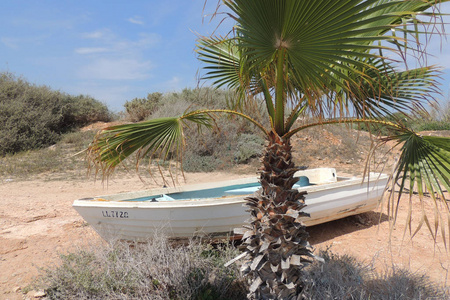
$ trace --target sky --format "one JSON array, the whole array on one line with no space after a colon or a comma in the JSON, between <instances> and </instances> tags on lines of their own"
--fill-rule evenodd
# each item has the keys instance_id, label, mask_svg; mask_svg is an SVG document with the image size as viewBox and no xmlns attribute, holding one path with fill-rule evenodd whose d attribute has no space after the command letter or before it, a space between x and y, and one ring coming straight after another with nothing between
<instances>
[{"instance_id":1,"label":"sky","mask_svg":"<svg viewBox=\"0 0 450 300\"><path fill-rule=\"evenodd\" d=\"M195 88L198 83L198 73L202 65L196 58L195 46L198 35L209 35L216 29L219 18L211 24L208 16L214 11L217 1L210 0L204 10L204 0L173 0L167 1L143 0L0 0L0 72L8 71L29 81L34 84L43 85L75 95L82 94L91 96L103 102L114 111L122 111L125 101L138 97L144 97L151 92L175 92L187 87ZM428 51L435 56L430 58L429 63L442 65L443 69L442 89L444 94L438 98L447 99L450 88L450 36L449 40L434 38L429 44ZM232 25L230 20L220 26L223 33L229 30ZM444 3L441 8L442 12L450 13L450 3ZM450 34L450 28L448 24L446 32Z\"/></svg>"}]
</instances>

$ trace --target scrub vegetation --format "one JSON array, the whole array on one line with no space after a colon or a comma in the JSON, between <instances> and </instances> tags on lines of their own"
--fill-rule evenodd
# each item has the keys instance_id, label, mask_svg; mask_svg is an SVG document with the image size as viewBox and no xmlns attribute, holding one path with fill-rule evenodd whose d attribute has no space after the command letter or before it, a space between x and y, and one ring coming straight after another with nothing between
<instances>
[{"instance_id":1,"label":"scrub vegetation","mask_svg":"<svg viewBox=\"0 0 450 300\"><path fill-rule=\"evenodd\" d=\"M0 132L0 173L2 178L27 178L44 173L56 175L50 179L56 179L60 177L68 178L68 172L73 173L69 178L75 179L86 175L86 165L82 151L87 148L98 131L98 128L80 131L80 127L100 121L115 121L125 123L169 116L175 112L181 114L188 108L199 108L205 106L212 109L230 109L238 105L236 95L226 90L208 88L186 89L179 92L164 93L152 92L145 98L136 98L125 103L124 112L119 116L114 115L101 103L88 97L80 96L75 97L43 87L34 86L23 79L3 72L0 84L0 115L13 110L7 106L15 101L22 101L31 94L40 90L49 92L40 94L42 98L32 100L44 104L48 99L45 95L63 96L67 99L74 99L72 112L78 111L76 121L64 129L58 127L58 131L47 130L50 135L47 139L47 143L42 143L44 136L34 141L31 129L24 137L16 133L24 128L15 128L13 124L24 124L32 115L50 119L36 119L36 124L29 123L25 126L37 129L52 124L52 120L61 119L61 116L43 115L40 110L45 108L38 105L32 106L32 110L22 114L15 112L0 120L5 125ZM239 166L256 168L264 146L264 139L253 126L235 117L215 115L215 121L219 128L205 135L195 127L186 128L186 134L191 142L187 142L182 164L184 172L208 172L220 170L232 170ZM358 134L358 130L368 131L366 126L360 125L351 130L347 125L330 125L326 127L305 129L303 137L293 143L301 145L302 151L294 151L294 157L300 163L313 159L321 161L330 157L337 157L337 163L350 164L354 162L363 162L372 141L366 134ZM449 130L450 99L440 107L433 109L428 118L414 121L406 124L417 130ZM6 99L5 91L9 85L10 90L23 91L19 100ZM132 162L124 162L125 168L118 168L119 172L134 172L135 167ZM259 106L253 110L254 117L263 120L264 110ZM21 151L6 151L6 147L12 148L21 144ZM322 142L331 138L337 142L327 144ZM27 95L25 87L29 89Z\"/></svg>"},{"instance_id":2,"label":"scrub vegetation","mask_svg":"<svg viewBox=\"0 0 450 300\"><path fill-rule=\"evenodd\" d=\"M213 247L195 240L186 245L171 244L165 237L157 235L146 243L134 244L115 242L100 246L84 248L74 252L60 256L60 263L53 267L43 270L42 275L31 288L44 290L49 299L160 299L235 300L246 299L247 283L240 275L238 266L234 264L228 267L222 266L240 252L231 244L217 244ZM377 273L372 266L347 255L336 255L329 249L318 254L325 259L325 263L315 262L306 269L307 284L303 291L302 299L309 300L348 299L361 300L370 299L374 300L401 299L415 300L424 299L446 299L450 296L444 287L435 286L425 275L411 273L403 269L389 268L385 273Z\"/></svg>"},{"instance_id":3,"label":"scrub vegetation","mask_svg":"<svg viewBox=\"0 0 450 300\"><path fill-rule=\"evenodd\" d=\"M91 97L83 95L74 96L58 91L53 90L46 86L38 86L30 83L24 79L3 71L0 76L0 156L17 153L23 151L43 148L54 144L61 139L63 134L93 122L111 120L111 114L106 105Z\"/></svg>"}]
</instances>

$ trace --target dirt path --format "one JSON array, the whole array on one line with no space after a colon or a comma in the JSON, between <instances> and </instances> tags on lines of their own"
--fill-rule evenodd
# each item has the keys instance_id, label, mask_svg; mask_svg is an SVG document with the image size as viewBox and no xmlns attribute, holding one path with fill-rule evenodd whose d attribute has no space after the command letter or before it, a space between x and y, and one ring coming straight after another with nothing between
<instances>
[{"instance_id":1,"label":"dirt path","mask_svg":"<svg viewBox=\"0 0 450 300\"><path fill-rule=\"evenodd\" d=\"M107 188L100 183L91 180L79 181L47 181L43 180L25 181L0 181L0 299L23 299L24 295L19 291L28 285L39 272L38 268L47 266L58 261L58 254L70 251L76 245L92 242L100 238L96 234L71 207L73 200L78 198L151 188L153 185L145 185L136 177L111 180ZM418 271L426 274L439 283L449 283L447 271L450 267L449 256L445 252L441 239L435 247L428 231L424 228L417 234L412 243L404 242L401 248L403 230L401 225L393 232L391 252L389 248L388 239L389 226L384 215L380 226L375 225L378 221L378 215L373 212L357 217L352 217L317 226L310 227L311 243L318 249L329 247L336 253L345 253L357 256L368 263L375 260L375 265L381 270L387 266L394 265L404 267L410 267L412 271ZM187 183L215 181L246 176L224 173L187 174ZM405 221L406 209L402 209L400 220ZM414 199L416 206L418 200Z\"/></svg>"}]
</instances>

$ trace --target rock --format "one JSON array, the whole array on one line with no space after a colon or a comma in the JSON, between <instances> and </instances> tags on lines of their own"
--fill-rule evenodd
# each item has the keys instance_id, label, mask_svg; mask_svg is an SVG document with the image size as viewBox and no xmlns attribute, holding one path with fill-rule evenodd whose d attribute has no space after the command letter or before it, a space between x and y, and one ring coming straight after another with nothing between
<instances>
[{"instance_id":1,"label":"rock","mask_svg":"<svg viewBox=\"0 0 450 300\"><path fill-rule=\"evenodd\" d=\"M17 293L21 291L21 287L19 286L14 287L12 290L14 293Z\"/></svg>"},{"instance_id":2,"label":"rock","mask_svg":"<svg viewBox=\"0 0 450 300\"><path fill-rule=\"evenodd\" d=\"M43 291L41 290L37 291L33 290L29 292L25 295L28 297L32 299L37 299L44 298L46 295L47 294Z\"/></svg>"},{"instance_id":3,"label":"rock","mask_svg":"<svg viewBox=\"0 0 450 300\"><path fill-rule=\"evenodd\" d=\"M41 290L36 292L34 294L35 299L36 298L42 298L46 296L46 293L44 291Z\"/></svg>"}]
</instances>

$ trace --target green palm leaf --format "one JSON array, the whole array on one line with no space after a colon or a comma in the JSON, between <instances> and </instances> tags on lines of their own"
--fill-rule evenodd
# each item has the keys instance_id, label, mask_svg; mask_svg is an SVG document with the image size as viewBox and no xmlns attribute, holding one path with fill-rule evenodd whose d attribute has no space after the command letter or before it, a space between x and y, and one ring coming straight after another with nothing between
<instances>
[{"instance_id":1,"label":"green palm leaf","mask_svg":"<svg viewBox=\"0 0 450 300\"><path fill-rule=\"evenodd\" d=\"M376 60L371 63L376 69L368 69L362 70L370 80L354 80L360 84L353 86L349 83L350 93L341 90L335 93L333 99L336 101L343 101L338 105L353 109L354 113L357 117L380 118L391 116L397 112L415 112L421 114L427 114L422 104L431 103L433 99L432 94L438 92L437 85L437 77L439 73L437 69L433 67L426 67L402 71L397 71L386 63ZM355 77L356 73L350 76Z\"/></svg>"},{"instance_id":2,"label":"green palm leaf","mask_svg":"<svg viewBox=\"0 0 450 300\"><path fill-rule=\"evenodd\" d=\"M397 47L408 48L413 44L402 37L386 34L399 27L407 34L419 35L417 26L407 26L411 24L426 23L417 19L417 15L435 3L417 0L405 1L371 0L365 1L356 0L334 1L327 0L309 1L273 1L269 0L253 1L238 0L223 2L232 10L233 18L237 21L235 37L223 39L213 37L201 39L199 43L199 58L206 63L204 79L212 79L215 85L238 89L242 92L254 94L263 92L269 114L274 121L273 125L280 134L284 134L300 114L293 112L284 126L284 104L291 99L291 107L304 107L296 100L305 97L310 111L319 116L327 111L335 113L337 108L341 113L355 109L358 117L381 117L392 113L392 108L399 110L420 108L424 96L433 93L435 69L429 68L398 72L391 66L389 61L375 50L397 52ZM322 102L325 98L350 102L337 105L326 105ZM395 49L377 43L384 40L395 42ZM277 74L283 69L285 74L277 80ZM281 86L275 86L281 81L285 83ZM393 87L397 88L394 95Z\"/></svg>"},{"instance_id":3,"label":"green palm leaf","mask_svg":"<svg viewBox=\"0 0 450 300\"><path fill-rule=\"evenodd\" d=\"M136 153L136 165L138 166L141 160L148 157L149 161L155 156L163 160L174 158L178 161L181 161L186 138L184 134L184 128L188 122L197 125L199 130L203 127L212 128L214 124L214 113L234 114L251 122L261 129L264 134L269 135L262 125L247 115L236 111L220 109L208 110L185 112L182 116L178 117L161 118L137 123L119 125L110 127L105 129L98 134L87 150L87 159L93 166L96 170L96 172L101 171L104 177L108 177L122 161Z\"/></svg>"},{"instance_id":4,"label":"green palm leaf","mask_svg":"<svg viewBox=\"0 0 450 300\"><path fill-rule=\"evenodd\" d=\"M138 161L150 153L150 157L157 151L166 158L171 150L178 154L183 145L183 130L179 118L164 118L139 123L120 125L107 128L100 133L89 147L87 154L90 161L95 162L96 166L103 171L103 175L108 175L114 171L115 167L132 154L138 152Z\"/></svg>"},{"instance_id":5,"label":"green palm leaf","mask_svg":"<svg viewBox=\"0 0 450 300\"><path fill-rule=\"evenodd\" d=\"M391 212L395 223L399 207L401 196L405 190L409 192L410 197L417 191L421 203L425 194L429 194L434 204L434 215L435 222L434 227L429 223L429 219L424 209L424 204L422 204L422 217L412 236L414 236L423 225L425 223L433 236L436 237L439 226L445 224L443 217L445 215L449 216L450 210L446 198L445 191L450 192L450 138L430 136L421 136L411 131L405 131L397 135L386 138L383 141L393 140L402 145L401 148L401 154L394 174L391 181L399 184L397 201L393 199L394 188L388 202L388 211ZM412 208L410 203L409 211L407 219L408 227L411 232L411 220ZM442 236L444 239L446 235L444 226L440 226L442 231Z\"/></svg>"},{"instance_id":6,"label":"green palm leaf","mask_svg":"<svg viewBox=\"0 0 450 300\"><path fill-rule=\"evenodd\" d=\"M445 137L425 136L421 136L411 131L407 131L403 133L383 140L395 140L399 143L402 143L401 152L394 181L401 181L399 194L400 196L404 187L405 189L407 179L409 179L409 190L412 195L415 185L419 190L419 195L423 195L423 184L425 184L430 193L439 195L440 197L445 198L441 185L446 189L450 191L450 139Z\"/></svg>"},{"instance_id":7,"label":"green palm leaf","mask_svg":"<svg viewBox=\"0 0 450 300\"><path fill-rule=\"evenodd\" d=\"M113 126L105 129L99 134L87 149L87 153L88 161L93 162L97 170L102 170L104 177L112 173L117 165L135 152L138 166L140 160L146 157L150 160L155 155L160 158L167 159L169 155L179 159L185 143L185 138L183 130L185 121L191 121L199 126L212 127L212 119L207 112L192 112L179 117L155 119L143 122Z\"/></svg>"},{"instance_id":8,"label":"green palm leaf","mask_svg":"<svg viewBox=\"0 0 450 300\"><path fill-rule=\"evenodd\" d=\"M261 70L270 65L279 49L286 49L286 56L292 65L292 71L302 88L313 87L319 88L324 84L335 81L335 77L347 78L346 73L338 69L354 72L354 67L361 69L365 65L363 60L354 60L353 58L375 57L375 53L368 51L374 48L384 48L373 43L382 40L397 40L401 43L399 38L383 35L403 20L411 20L413 12L422 10L431 4L420 1L390 1L326 1L241 1L226 2L235 14L238 21L237 32L237 39L245 57L249 57L250 69ZM331 64L340 68L331 68ZM333 72L336 76L331 76L329 72Z\"/></svg>"},{"instance_id":9,"label":"green palm leaf","mask_svg":"<svg viewBox=\"0 0 450 300\"><path fill-rule=\"evenodd\" d=\"M243 79L240 60L241 58L239 51L239 49L233 40L229 39L222 39L215 37L198 39L197 51L199 54L199 60L207 64L204 69L208 71L206 75L202 79L213 79L213 84L218 87L226 86L233 89L237 89L248 84L248 82L244 82L245 78Z\"/></svg>"}]
</instances>

